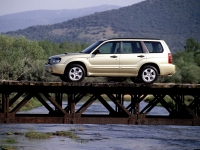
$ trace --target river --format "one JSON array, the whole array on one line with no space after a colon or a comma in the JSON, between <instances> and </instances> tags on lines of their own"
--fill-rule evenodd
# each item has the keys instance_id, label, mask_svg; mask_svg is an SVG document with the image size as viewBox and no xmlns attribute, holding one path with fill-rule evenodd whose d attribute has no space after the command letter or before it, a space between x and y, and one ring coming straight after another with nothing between
<instances>
[{"instance_id":1,"label":"river","mask_svg":"<svg viewBox=\"0 0 200 150\"><path fill-rule=\"evenodd\" d=\"M4 139L12 138L16 139L17 143L9 144L15 146L19 150L81 150L162 150L200 150L200 126L177 126L157 125L159 126L151 125L119 125L109 124L105 125L87 124L0 124L0 145L6 145ZM49 139L29 139L22 135L5 135L6 132L18 132L25 133L31 130L39 132L45 132L68 131L72 131L80 137L76 140L65 137L53 136ZM88 110L87 114L94 110L98 112L100 111L105 113L100 103L94 103ZM161 114L166 115L167 111L161 107L155 107L151 112L151 114ZM42 107L29 111L29 113L40 113L46 111L44 107ZM141 103L141 107L145 107L145 103Z\"/></svg>"}]
</instances>

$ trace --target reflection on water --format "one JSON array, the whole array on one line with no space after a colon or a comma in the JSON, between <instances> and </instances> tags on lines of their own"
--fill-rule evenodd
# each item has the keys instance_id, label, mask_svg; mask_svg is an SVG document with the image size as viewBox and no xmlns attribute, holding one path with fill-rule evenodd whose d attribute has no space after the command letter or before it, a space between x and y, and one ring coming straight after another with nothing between
<instances>
[{"instance_id":1,"label":"reflection on water","mask_svg":"<svg viewBox=\"0 0 200 150\"><path fill-rule=\"evenodd\" d=\"M29 150L38 150L36 149L45 150L65 150L69 149L74 150L136 150L162 150L160 149L169 150L195 150L200 149L200 127L186 126L162 126L130 125L115 125L111 124L105 125L90 125L86 124L82 125L74 124L0 124L0 145L5 145L2 139L11 138L15 138L19 143L14 144L18 149ZM54 136L50 139L41 140L31 140L22 135L3 135L3 133L8 132L20 132L24 133L31 130L42 132L52 132L64 130L67 131L72 130L80 137L77 141L66 137L60 137ZM89 113L92 111L107 113L104 107L98 103L93 103L89 109L84 113ZM151 112L151 114L162 114L164 115L168 113L166 110L161 107L155 107ZM31 110L30 113L35 112L39 113L44 112L44 107L39 108ZM141 103L141 109L147 104Z\"/></svg>"}]
</instances>

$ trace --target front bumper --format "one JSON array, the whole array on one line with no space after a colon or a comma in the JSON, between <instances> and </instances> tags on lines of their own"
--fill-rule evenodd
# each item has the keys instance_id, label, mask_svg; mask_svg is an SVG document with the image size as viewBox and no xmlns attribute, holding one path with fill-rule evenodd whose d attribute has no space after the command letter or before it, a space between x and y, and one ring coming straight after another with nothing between
<instances>
[{"instance_id":1,"label":"front bumper","mask_svg":"<svg viewBox=\"0 0 200 150\"><path fill-rule=\"evenodd\" d=\"M66 67L65 64L61 64L57 63L59 64L52 64L54 65L49 64L45 64L45 70L50 73L53 74L58 74L63 75Z\"/></svg>"}]
</instances>

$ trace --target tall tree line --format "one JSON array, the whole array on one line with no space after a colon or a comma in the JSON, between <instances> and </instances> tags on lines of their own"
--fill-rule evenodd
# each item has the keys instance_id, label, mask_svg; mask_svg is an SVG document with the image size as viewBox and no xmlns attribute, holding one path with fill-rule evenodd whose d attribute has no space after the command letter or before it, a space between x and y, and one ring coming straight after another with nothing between
<instances>
[{"instance_id":1,"label":"tall tree line","mask_svg":"<svg viewBox=\"0 0 200 150\"><path fill-rule=\"evenodd\" d=\"M174 54L173 55L173 62L176 66L176 73L171 77L166 77L162 79L161 77L160 81L162 82L166 82L181 83L191 83L195 84L200 83L200 43L196 42L195 40L191 38L186 40L186 44L183 51L182 49Z\"/></svg>"},{"instance_id":2,"label":"tall tree line","mask_svg":"<svg viewBox=\"0 0 200 150\"><path fill-rule=\"evenodd\" d=\"M44 66L47 61L49 56L50 56L67 52L80 52L89 45L82 43L63 42L58 44L50 42L46 40L40 41L30 41L23 37L15 37L0 35L0 80L17 80L40 81L60 81L60 79L45 72ZM177 52L173 54L173 62L176 66L176 73L171 77L167 77L159 78L158 82L163 82L168 83L166 82L181 83L200 83L200 44L193 39L187 39L186 44L184 49Z\"/></svg>"},{"instance_id":3,"label":"tall tree line","mask_svg":"<svg viewBox=\"0 0 200 150\"><path fill-rule=\"evenodd\" d=\"M87 46L86 44L65 42L58 44L52 43L48 41L44 40L45 41L30 41L23 37L13 37L0 35L0 80L19 80L40 81L55 81L59 80L59 79L45 72L44 67L44 66L47 61L49 56L67 52L79 52Z\"/></svg>"}]
</instances>

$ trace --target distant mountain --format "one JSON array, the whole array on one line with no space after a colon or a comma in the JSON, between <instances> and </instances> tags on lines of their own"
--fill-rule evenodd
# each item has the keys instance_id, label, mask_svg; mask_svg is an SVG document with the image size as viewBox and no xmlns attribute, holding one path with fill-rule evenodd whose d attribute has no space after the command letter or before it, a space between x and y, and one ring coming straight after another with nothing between
<instances>
[{"instance_id":1,"label":"distant mountain","mask_svg":"<svg viewBox=\"0 0 200 150\"><path fill-rule=\"evenodd\" d=\"M116 9L120 8L120 6L110 5L103 5L99 6L93 7L78 9L74 9L54 10L41 10L29 11L17 13L6 15L0 16L0 33L3 32L11 31L15 30L22 29L32 26L39 25L48 25L63 22L69 20L73 18L77 18L95 13L96 12L101 12L109 10Z\"/></svg>"},{"instance_id":2,"label":"distant mountain","mask_svg":"<svg viewBox=\"0 0 200 150\"><path fill-rule=\"evenodd\" d=\"M157 38L164 39L167 43L172 51L182 50L185 44L187 38L195 38L199 43L200 39L200 0L147 0L127 7L123 7L118 9L95 13L91 15L70 20L65 22L52 25L40 26L36 26L30 27L25 29L12 32L8 32L4 34L16 36L22 35L30 39L42 40L46 39L55 42L62 42L66 41L83 42L91 43L97 40L102 38L119 37L136 37Z\"/></svg>"}]
</instances>

